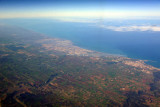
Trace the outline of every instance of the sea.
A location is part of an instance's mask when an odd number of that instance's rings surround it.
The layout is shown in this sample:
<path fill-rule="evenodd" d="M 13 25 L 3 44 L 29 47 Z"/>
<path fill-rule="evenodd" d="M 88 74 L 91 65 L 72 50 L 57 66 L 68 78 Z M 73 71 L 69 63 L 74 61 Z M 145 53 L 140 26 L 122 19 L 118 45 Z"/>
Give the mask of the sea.
<path fill-rule="evenodd" d="M 110 19 L 98 18 L 94 19 L 88 18 L 37 18 L 27 18 L 29 19 L 22 18 L 15 19 L 17 18 L 13 19 L 0 19 L 0 23 L 5 24 L 10 24 L 8 25 L 16 26 L 31 30 L 37 32 L 42 33 L 51 37 L 53 37 L 65 39 L 72 41 L 74 45 L 87 49 L 102 52 L 116 55 L 120 55 L 136 59 L 147 60 L 146 63 L 156 67 L 160 68 L 160 20 L 156 19 Z"/>

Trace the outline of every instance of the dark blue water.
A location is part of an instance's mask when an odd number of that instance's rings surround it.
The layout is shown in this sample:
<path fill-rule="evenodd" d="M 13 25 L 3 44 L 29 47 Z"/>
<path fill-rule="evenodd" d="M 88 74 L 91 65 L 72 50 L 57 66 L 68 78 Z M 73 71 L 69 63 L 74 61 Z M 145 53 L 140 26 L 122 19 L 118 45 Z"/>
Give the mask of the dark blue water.
<path fill-rule="evenodd" d="M 18 26 L 39 32 L 45 34 L 46 34 L 52 37 L 56 37 L 71 40 L 74 44 L 87 49 L 114 54 L 124 55 L 131 58 L 149 60 L 147 63 L 160 68 L 160 32 L 146 31 L 142 31 L 122 32 L 118 32 L 101 28 L 101 27 L 96 26 L 98 25 L 94 23 L 82 23 L 64 22 L 48 19 L 10 19 L 6 20 L 1 20 L 0 22 Z M 104 21 L 104 24 L 115 25 L 113 26 L 118 26 L 121 24 L 125 25 L 127 23 L 137 24 L 142 23 L 142 24 L 150 22 L 154 25 L 160 22 L 152 20 L 150 21 L 144 20 L 146 21 L 137 20 L 139 21 L 133 21 L 129 20 L 125 23 L 113 21 L 111 22 Z"/>

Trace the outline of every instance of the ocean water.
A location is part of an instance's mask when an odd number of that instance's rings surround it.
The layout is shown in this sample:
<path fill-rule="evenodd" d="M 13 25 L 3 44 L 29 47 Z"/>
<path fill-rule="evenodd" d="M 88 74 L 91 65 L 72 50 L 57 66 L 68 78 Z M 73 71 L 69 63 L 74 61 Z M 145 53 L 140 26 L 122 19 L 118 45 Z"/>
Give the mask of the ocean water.
<path fill-rule="evenodd" d="M 129 31 L 115 31 L 111 29 L 107 29 L 103 27 L 101 27 L 101 25 L 110 26 L 120 27 L 121 26 L 135 26 L 139 25 L 144 26 L 158 26 L 160 25 L 160 21 L 158 20 L 125 20 L 121 21 L 107 20 L 102 20 L 94 22 L 83 22 L 67 21 L 52 19 L 2 19 L 4 20 L 0 20 L 0 23 L 6 23 L 12 25 L 21 27 L 38 32 L 45 34 L 51 37 L 55 37 L 60 38 L 71 40 L 74 44 L 83 48 L 112 54 L 123 55 L 132 58 L 139 59 L 148 60 L 148 64 L 155 66 L 160 68 L 160 31 L 150 31 L 152 30 L 144 31 L 137 30 Z"/>

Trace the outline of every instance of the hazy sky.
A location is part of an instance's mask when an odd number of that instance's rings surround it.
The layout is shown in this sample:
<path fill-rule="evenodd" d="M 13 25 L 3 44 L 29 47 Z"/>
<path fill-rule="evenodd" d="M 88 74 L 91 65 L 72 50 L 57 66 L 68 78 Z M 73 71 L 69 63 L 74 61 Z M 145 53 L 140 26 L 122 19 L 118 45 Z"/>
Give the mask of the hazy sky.
<path fill-rule="evenodd" d="M 160 0 L 0 0 L 0 18 L 7 18 L 36 17 L 92 17 L 117 18 L 159 18 L 160 16 Z"/>

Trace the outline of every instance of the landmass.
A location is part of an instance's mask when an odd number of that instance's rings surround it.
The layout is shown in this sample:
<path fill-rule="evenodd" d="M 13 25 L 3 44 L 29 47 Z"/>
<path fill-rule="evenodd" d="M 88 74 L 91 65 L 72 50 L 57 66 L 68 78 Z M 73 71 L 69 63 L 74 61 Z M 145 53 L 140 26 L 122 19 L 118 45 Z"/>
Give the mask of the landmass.
<path fill-rule="evenodd" d="M 55 38 L 50 38 L 45 35 L 24 29 L 12 26 L 4 25 L 0 25 L 0 94 L 0 106 L 17 106 L 32 107 L 37 106 L 41 107 L 46 106 L 62 106 L 69 107 L 74 106 L 78 107 L 84 106 L 107 107 L 105 106 L 114 107 L 143 107 L 152 106 L 156 107 L 160 106 L 160 87 L 159 89 L 160 81 L 160 69 L 147 64 L 142 60 L 128 58 L 123 56 L 113 55 L 105 53 L 98 52 L 91 50 L 84 49 L 74 45 L 71 41 Z"/>

